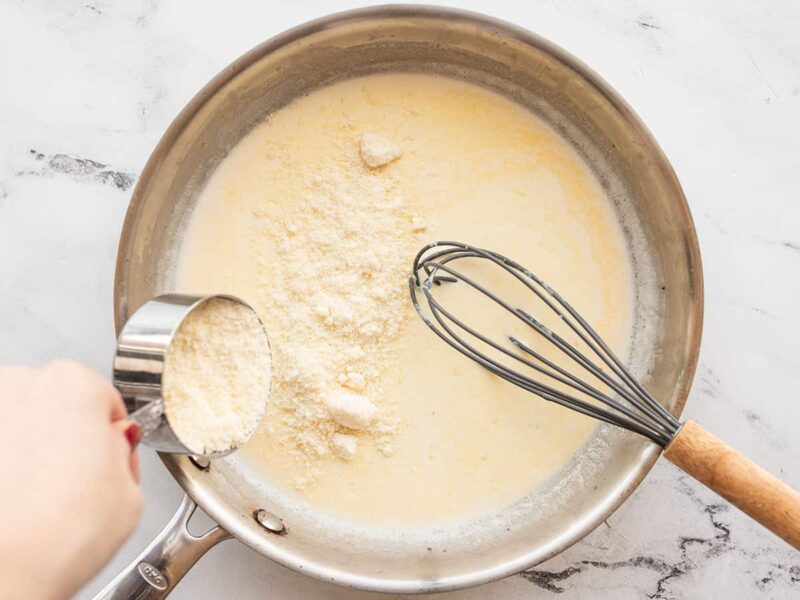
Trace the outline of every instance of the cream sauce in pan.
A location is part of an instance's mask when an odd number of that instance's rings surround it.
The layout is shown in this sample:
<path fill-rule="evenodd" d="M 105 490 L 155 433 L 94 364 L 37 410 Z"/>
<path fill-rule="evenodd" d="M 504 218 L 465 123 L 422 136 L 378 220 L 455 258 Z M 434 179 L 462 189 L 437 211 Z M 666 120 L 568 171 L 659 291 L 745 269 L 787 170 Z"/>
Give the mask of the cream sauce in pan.
<path fill-rule="evenodd" d="M 627 355 L 633 317 L 632 267 L 613 207 L 587 166 L 567 142 L 539 118 L 508 99 L 468 83 L 442 77 L 413 74 L 391 74 L 352 79 L 311 93 L 274 113 L 235 146 L 210 179 L 189 224 L 179 257 L 179 291 L 235 294 L 254 305 L 269 331 L 274 357 L 273 391 L 262 428 L 238 455 L 275 486 L 319 511 L 360 523 L 417 524 L 461 521 L 490 514 L 530 493 L 565 466 L 583 446 L 596 425 L 592 420 L 541 400 L 492 376 L 439 341 L 416 316 L 408 299 L 407 279 L 414 253 L 428 240 L 460 240 L 500 251 L 532 269 L 573 304 L 621 356 Z M 379 255 L 368 278 L 383 297 L 377 304 L 337 292 L 343 280 L 332 280 L 339 251 L 329 243 L 338 236 L 343 253 L 358 236 L 363 243 L 390 247 L 395 254 Z M 369 399 L 378 413 L 368 426 L 353 431 L 330 417 L 326 400 L 337 387 Z M 374 170 L 363 163 L 359 146 L 367 132 L 389 141 L 403 151 L 399 158 Z M 377 320 L 378 334 L 374 338 L 345 327 L 348 303 L 362 300 L 391 322 Z M 486 313 L 480 320 L 486 330 L 505 328 L 502 317 Z M 473 309 L 466 297 L 452 298 L 453 306 L 468 316 Z M 302 287 L 308 261 L 311 281 Z"/>

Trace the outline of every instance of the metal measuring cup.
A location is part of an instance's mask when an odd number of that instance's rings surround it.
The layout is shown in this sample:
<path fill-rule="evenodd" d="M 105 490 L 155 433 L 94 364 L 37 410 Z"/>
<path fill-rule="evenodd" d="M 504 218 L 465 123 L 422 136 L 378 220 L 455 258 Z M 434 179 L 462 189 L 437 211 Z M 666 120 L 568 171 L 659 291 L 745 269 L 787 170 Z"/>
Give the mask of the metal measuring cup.
<path fill-rule="evenodd" d="M 211 298 L 222 298 L 239 303 L 255 313 L 251 306 L 239 298 L 228 295 L 212 295 L 204 296 L 181 294 L 165 294 L 146 302 L 127 321 L 118 337 L 113 366 L 113 383 L 121 394 L 129 414 L 127 419 L 141 429 L 141 442 L 157 451 L 178 454 L 198 455 L 183 444 L 170 425 L 165 411 L 162 393 L 162 376 L 170 342 L 184 319 L 194 310 Z M 224 451 L 201 455 L 205 458 L 218 458 L 236 451 L 236 446 Z M 269 394 L 266 390 L 262 418 L 267 405 Z M 269 352 L 268 335 L 264 329 L 266 346 Z"/>

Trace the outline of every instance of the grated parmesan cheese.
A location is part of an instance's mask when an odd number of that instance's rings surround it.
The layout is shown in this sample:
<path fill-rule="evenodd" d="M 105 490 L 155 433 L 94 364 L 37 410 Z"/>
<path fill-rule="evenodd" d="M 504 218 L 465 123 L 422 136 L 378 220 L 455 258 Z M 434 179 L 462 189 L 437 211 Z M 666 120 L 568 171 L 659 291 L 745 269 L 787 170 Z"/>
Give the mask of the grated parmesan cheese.
<path fill-rule="evenodd" d="M 377 410 L 374 404 L 365 396 L 348 392 L 341 390 L 336 390 L 327 398 L 327 406 L 332 419 L 341 426 L 355 430 L 360 430 L 366 428 L 375 418 Z"/>
<path fill-rule="evenodd" d="M 398 159 L 402 154 L 393 142 L 368 133 L 354 138 L 351 151 L 342 151 L 333 161 L 297 164 L 298 176 L 293 180 L 300 192 L 300 202 L 284 208 L 280 219 L 269 210 L 253 210 L 257 235 L 251 242 L 260 271 L 270 274 L 270 285 L 263 287 L 257 304 L 282 317 L 280 324 L 271 329 L 275 358 L 270 407 L 263 433 L 305 466 L 292 480 L 296 488 L 306 488 L 318 478 L 320 461 L 331 454 L 350 459 L 361 445 L 370 445 L 386 456 L 391 454 L 398 421 L 393 399 L 386 396 L 381 377 L 391 360 L 385 349 L 399 335 L 410 316 L 405 293 L 408 263 L 418 242 L 407 226 L 412 216 L 403 198 L 396 192 L 397 175 L 384 170 L 365 170 L 361 164 L 376 167 Z M 275 271 L 274 261 L 278 261 L 286 267 Z"/>
<path fill-rule="evenodd" d="M 363 161 L 369 168 L 376 168 L 384 166 L 396 160 L 402 156 L 402 149 L 396 144 L 388 139 L 373 133 L 366 133 L 361 137 L 360 148 L 360 154 Z"/>
<path fill-rule="evenodd" d="M 335 433 L 332 437 L 331 443 L 335 454 L 340 458 L 347 460 L 351 459 L 355 455 L 358 440 L 355 436 L 342 433 Z"/>
<path fill-rule="evenodd" d="M 270 387 L 271 359 L 267 336 L 256 314 L 246 306 L 226 298 L 211 298 L 190 312 L 183 321 L 172 339 L 166 356 L 162 381 L 162 392 L 167 419 L 175 434 L 186 447 L 198 456 L 224 451 L 243 444 L 256 429 L 263 413 Z"/>

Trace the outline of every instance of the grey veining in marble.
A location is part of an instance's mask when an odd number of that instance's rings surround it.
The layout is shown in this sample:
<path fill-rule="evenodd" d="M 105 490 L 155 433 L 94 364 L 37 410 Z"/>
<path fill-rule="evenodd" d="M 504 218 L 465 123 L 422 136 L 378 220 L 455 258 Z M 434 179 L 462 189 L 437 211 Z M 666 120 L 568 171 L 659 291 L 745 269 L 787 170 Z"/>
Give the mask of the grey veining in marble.
<path fill-rule="evenodd" d="M 707 298 L 702 360 L 685 415 L 698 420 L 795 487 L 800 487 L 800 348 L 796 342 L 800 322 L 800 5 L 791 0 L 766 3 L 678 0 L 674 2 L 552 0 L 546 3 L 462 1 L 461 6 L 516 22 L 553 40 L 591 65 L 631 102 L 662 144 L 686 190 L 698 230 L 704 261 Z M 61 2 L 4 0 L 0 5 L 0 349 L 0 362 L 40 363 L 58 356 L 72 357 L 108 374 L 113 346 L 112 287 L 116 242 L 133 183 L 163 130 L 194 93 L 229 62 L 264 39 L 300 22 L 362 3 L 332 2 L 247 2 L 203 3 L 141 0 Z M 800 596 L 800 555 L 665 462 L 661 462 L 627 503 L 586 539 L 530 572 L 478 588 L 441 595 L 442 599 L 625 598 L 796 598 Z M 175 590 L 174 599 L 257 598 L 383 598 L 319 583 L 275 565 L 236 542 L 226 542 L 210 552 Z M 109 566 L 78 595 L 88 599 L 144 546 L 176 508 L 181 493 L 153 454 L 143 450 L 143 478 L 147 504 L 141 525 Z"/>

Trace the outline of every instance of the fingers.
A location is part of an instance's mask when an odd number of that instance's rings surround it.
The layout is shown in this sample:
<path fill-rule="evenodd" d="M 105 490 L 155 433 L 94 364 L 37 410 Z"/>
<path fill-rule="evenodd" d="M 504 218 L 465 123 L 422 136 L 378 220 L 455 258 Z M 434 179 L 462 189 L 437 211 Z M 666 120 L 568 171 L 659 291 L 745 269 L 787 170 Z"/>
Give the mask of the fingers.
<path fill-rule="evenodd" d="M 124 421 L 124 433 L 133 451 L 136 448 L 141 438 L 141 430 L 139 426 L 135 423 L 127 421 Z"/>
<path fill-rule="evenodd" d="M 128 468 L 133 479 L 137 485 L 140 481 L 140 476 L 138 454 L 136 449 L 141 435 L 138 425 L 125 420 L 114 421 L 112 426 L 119 431 L 122 436 L 126 441 L 128 445 L 128 451 L 127 462 Z"/>
<path fill-rule="evenodd" d="M 139 486 L 140 476 L 138 456 L 136 448 L 131 446 L 126 432 L 131 424 L 123 420 L 119 420 L 112 423 L 112 437 L 111 442 L 114 447 L 112 451 L 116 454 L 116 461 L 118 472 L 119 500 L 121 513 L 125 515 L 126 525 L 123 533 L 126 537 L 135 526 L 143 509 L 143 495 Z"/>
<path fill-rule="evenodd" d="M 130 455 L 130 461 L 129 466 L 135 482 L 140 485 L 140 467 L 138 455 L 138 451 L 134 449 Z"/>
<path fill-rule="evenodd" d="M 101 434 L 94 439 L 101 444 L 99 451 L 106 453 L 108 460 L 105 482 L 114 490 L 115 507 L 119 512 L 116 521 L 120 543 L 133 531 L 143 510 L 143 494 L 139 486 L 140 474 L 138 457 L 135 446 L 138 441 L 137 428 L 132 429 L 127 419 L 127 413 L 121 396 L 111 383 L 93 371 L 76 362 L 68 361 L 55 361 L 44 368 L 38 385 L 42 385 L 38 398 L 55 398 L 56 411 L 61 411 L 59 418 L 72 423 L 72 427 L 79 429 L 89 425 L 86 420 L 94 422 L 87 430 Z"/>
<path fill-rule="evenodd" d="M 44 368 L 45 382 L 57 390 L 62 391 L 63 395 L 70 396 L 82 409 L 90 412 L 99 411 L 107 415 L 112 422 L 127 418 L 127 414 L 122 397 L 110 382 L 90 369 L 74 361 L 58 360 L 50 363 Z"/>
<path fill-rule="evenodd" d="M 127 526 L 124 534 L 126 538 L 133 530 L 136 526 L 143 511 L 144 503 L 144 496 L 138 481 L 140 481 L 138 456 L 135 449 L 127 457 L 125 468 L 128 474 L 127 479 L 128 483 L 125 490 L 125 504 L 124 511 L 127 518 Z"/>
<path fill-rule="evenodd" d="M 121 396 L 111 383 L 93 371 L 74 361 L 54 361 L 44 368 L 41 384 L 45 389 L 41 397 L 58 397 L 60 409 L 67 412 L 61 415 L 62 419 L 94 420 L 95 426 L 106 430 L 108 434 L 105 448 L 114 464 L 109 476 L 120 493 L 120 508 L 131 518 L 130 529 L 134 527 L 142 508 L 143 502 L 139 482 L 139 463 L 135 448 L 139 436 L 137 427 L 132 430 Z"/>
<path fill-rule="evenodd" d="M 105 398 L 109 405 L 109 411 L 112 422 L 113 421 L 123 420 L 127 418 L 127 411 L 122 396 L 112 384 L 104 379 L 100 378 L 106 389 Z"/>
<path fill-rule="evenodd" d="M 138 486 L 140 479 L 140 469 L 136 447 L 140 439 L 141 433 L 137 424 L 127 421 L 127 412 L 122 398 L 118 391 L 108 381 L 91 370 L 78 363 L 70 361 L 56 361 L 47 366 L 46 370 L 50 371 L 53 377 L 66 379 L 81 380 L 84 392 L 88 401 L 100 407 L 109 417 L 112 423 L 126 441 L 127 445 L 121 452 L 131 478 L 136 487 L 136 495 L 141 496 Z M 137 503 L 141 505 L 141 497 Z M 140 505 L 138 511 L 142 511 Z"/>

